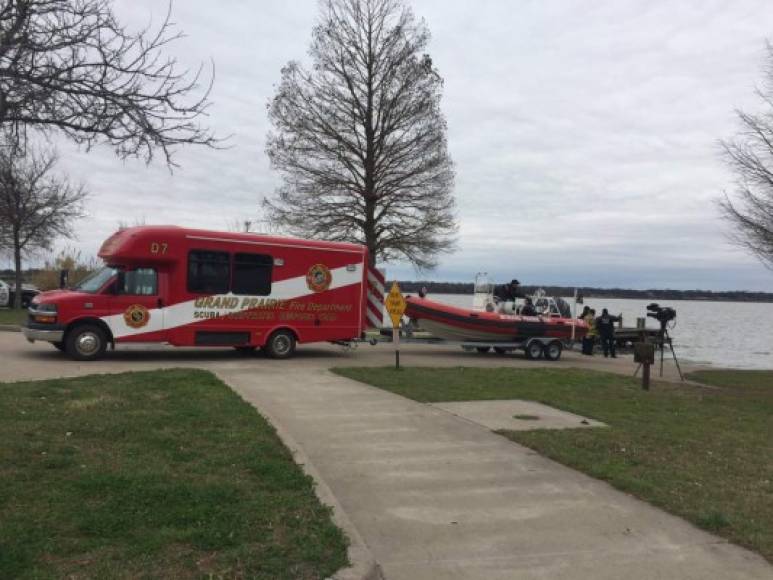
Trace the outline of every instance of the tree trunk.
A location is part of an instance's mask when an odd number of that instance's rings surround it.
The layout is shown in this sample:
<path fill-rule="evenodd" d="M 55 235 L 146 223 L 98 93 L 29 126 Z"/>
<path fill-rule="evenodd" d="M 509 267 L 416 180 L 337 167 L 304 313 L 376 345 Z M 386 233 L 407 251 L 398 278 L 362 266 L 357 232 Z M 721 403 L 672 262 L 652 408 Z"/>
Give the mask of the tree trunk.
<path fill-rule="evenodd" d="M 20 241 L 18 232 L 15 232 L 14 239 L 14 250 L 15 272 L 15 286 L 13 308 L 17 309 L 21 309 L 22 303 L 22 269 L 21 271 L 22 263 Z"/>
<path fill-rule="evenodd" d="M 369 266 L 375 267 L 377 258 L 376 254 L 377 250 L 377 240 L 375 214 L 376 207 L 375 200 L 370 196 L 365 203 L 366 212 L 365 219 L 364 232 L 365 244 L 369 253 Z"/>

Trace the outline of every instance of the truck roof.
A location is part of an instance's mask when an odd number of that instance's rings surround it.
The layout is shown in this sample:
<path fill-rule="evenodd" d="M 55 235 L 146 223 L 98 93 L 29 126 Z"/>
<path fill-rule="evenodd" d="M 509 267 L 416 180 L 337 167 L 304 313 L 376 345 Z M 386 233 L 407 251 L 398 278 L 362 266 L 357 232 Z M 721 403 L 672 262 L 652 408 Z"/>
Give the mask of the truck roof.
<path fill-rule="evenodd" d="M 104 261 L 121 260 L 148 259 L 151 244 L 169 244 L 170 251 L 167 255 L 166 249 L 153 257 L 163 261 L 182 257 L 175 248 L 189 248 L 190 240 L 253 245 L 280 246 L 344 252 L 362 255 L 366 252 L 365 246 L 357 244 L 303 239 L 280 236 L 269 236 L 260 234 L 225 232 L 186 228 L 173 226 L 140 226 L 123 229 L 110 236 L 103 244 L 98 254 Z"/>

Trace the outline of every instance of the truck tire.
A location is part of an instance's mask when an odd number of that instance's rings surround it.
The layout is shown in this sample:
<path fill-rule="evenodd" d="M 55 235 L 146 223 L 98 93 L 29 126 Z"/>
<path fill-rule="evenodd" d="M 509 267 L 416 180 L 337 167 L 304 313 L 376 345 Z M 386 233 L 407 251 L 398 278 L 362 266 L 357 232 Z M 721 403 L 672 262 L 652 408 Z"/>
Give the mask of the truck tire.
<path fill-rule="evenodd" d="M 508 353 L 508 349 L 500 347 L 494 347 L 494 352 L 499 355 L 504 355 Z"/>
<path fill-rule="evenodd" d="M 58 350 L 62 352 L 65 352 L 65 347 L 66 349 L 64 342 L 52 342 L 51 344 Z"/>
<path fill-rule="evenodd" d="M 476 347 L 477 352 L 482 354 L 486 354 L 487 353 L 490 351 L 490 347 Z"/>
<path fill-rule="evenodd" d="M 544 349 L 544 358 L 549 361 L 557 361 L 560 359 L 562 352 L 562 344 L 558 341 L 551 341 Z"/>
<path fill-rule="evenodd" d="M 92 324 L 83 324 L 75 327 L 67 332 L 64 344 L 66 353 L 75 360 L 82 361 L 92 361 L 100 359 L 105 353 L 107 346 L 107 337 L 103 329 L 96 325 Z"/>
<path fill-rule="evenodd" d="M 270 336 L 264 347 L 265 352 L 270 358 L 279 359 L 286 359 L 291 357 L 294 353 L 296 344 L 296 340 L 294 334 L 288 330 L 278 330 Z"/>
<path fill-rule="evenodd" d="M 526 345 L 525 350 L 525 355 L 528 360 L 535 360 L 540 358 L 543 354 L 543 347 L 541 343 L 537 340 L 532 340 Z"/>

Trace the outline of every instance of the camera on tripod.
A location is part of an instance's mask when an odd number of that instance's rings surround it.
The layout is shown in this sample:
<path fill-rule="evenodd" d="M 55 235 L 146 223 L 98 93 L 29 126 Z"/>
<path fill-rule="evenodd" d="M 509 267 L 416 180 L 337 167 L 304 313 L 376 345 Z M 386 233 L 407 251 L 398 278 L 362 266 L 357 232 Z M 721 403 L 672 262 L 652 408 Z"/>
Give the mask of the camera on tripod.
<path fill-rule="evenodd" d="M 662 329 L 665 329 L 667 323 L 675 319 L 676 317 L 676 310 L 669 307 L 662 307 L 656 303 L 652 303 L 646 306 L 647 312 L 647 316 L 654 318 L 659 321 Z"/>
<path fill-rule="evenodd" d="M 683 381 L 684 379 L 674 348 L 672 339 L 669 334 L 669 322 L 675 321 L 676 315 L 676 309 L 669 307 L 662 307 L 656 303 L 652 303 L 646 306 L 647 316 L 656 319 L 660 324 L 660 328 L 654 341 L 655 348 L 660 349 L 660 376 L 663 377 L 663 371 L 664 353 L 667 346 L 670 349 L 680 377 Z M 646 346 L 649 341 L 647 333 L 643 332 L 643 342 Z M 642 360 L 643 365 L 645 367 L 645 377 L 649 376 L 647 363 Z M 648 378 L 645 378 L 645 385 L 648 385 Z M 639 369 L 637 369 L 633 376 L 635 376 Z M 642 364 L 640 363 L 639 368 L 641 368 Z"/>

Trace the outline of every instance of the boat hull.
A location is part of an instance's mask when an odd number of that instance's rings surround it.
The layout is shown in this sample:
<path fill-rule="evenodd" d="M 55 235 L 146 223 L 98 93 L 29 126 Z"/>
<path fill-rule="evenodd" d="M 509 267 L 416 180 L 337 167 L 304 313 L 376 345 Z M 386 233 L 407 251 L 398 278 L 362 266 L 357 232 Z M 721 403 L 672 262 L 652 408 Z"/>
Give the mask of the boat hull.
<path fill-rule="evenodd" d="M 572 338 L 572 330 L 574 326 L 574 336 L 577 340 L 586 334 L 587 326 L 580 320 L 552 317 L 510 315 L 477 311 L 459 308 L 420 298 L 407 297 L 406 315 L 419 322 L 420 326 L 435 336 L 448 340 L 470 342 L 522 342 L 534 337 L 568 340 Z"/>

